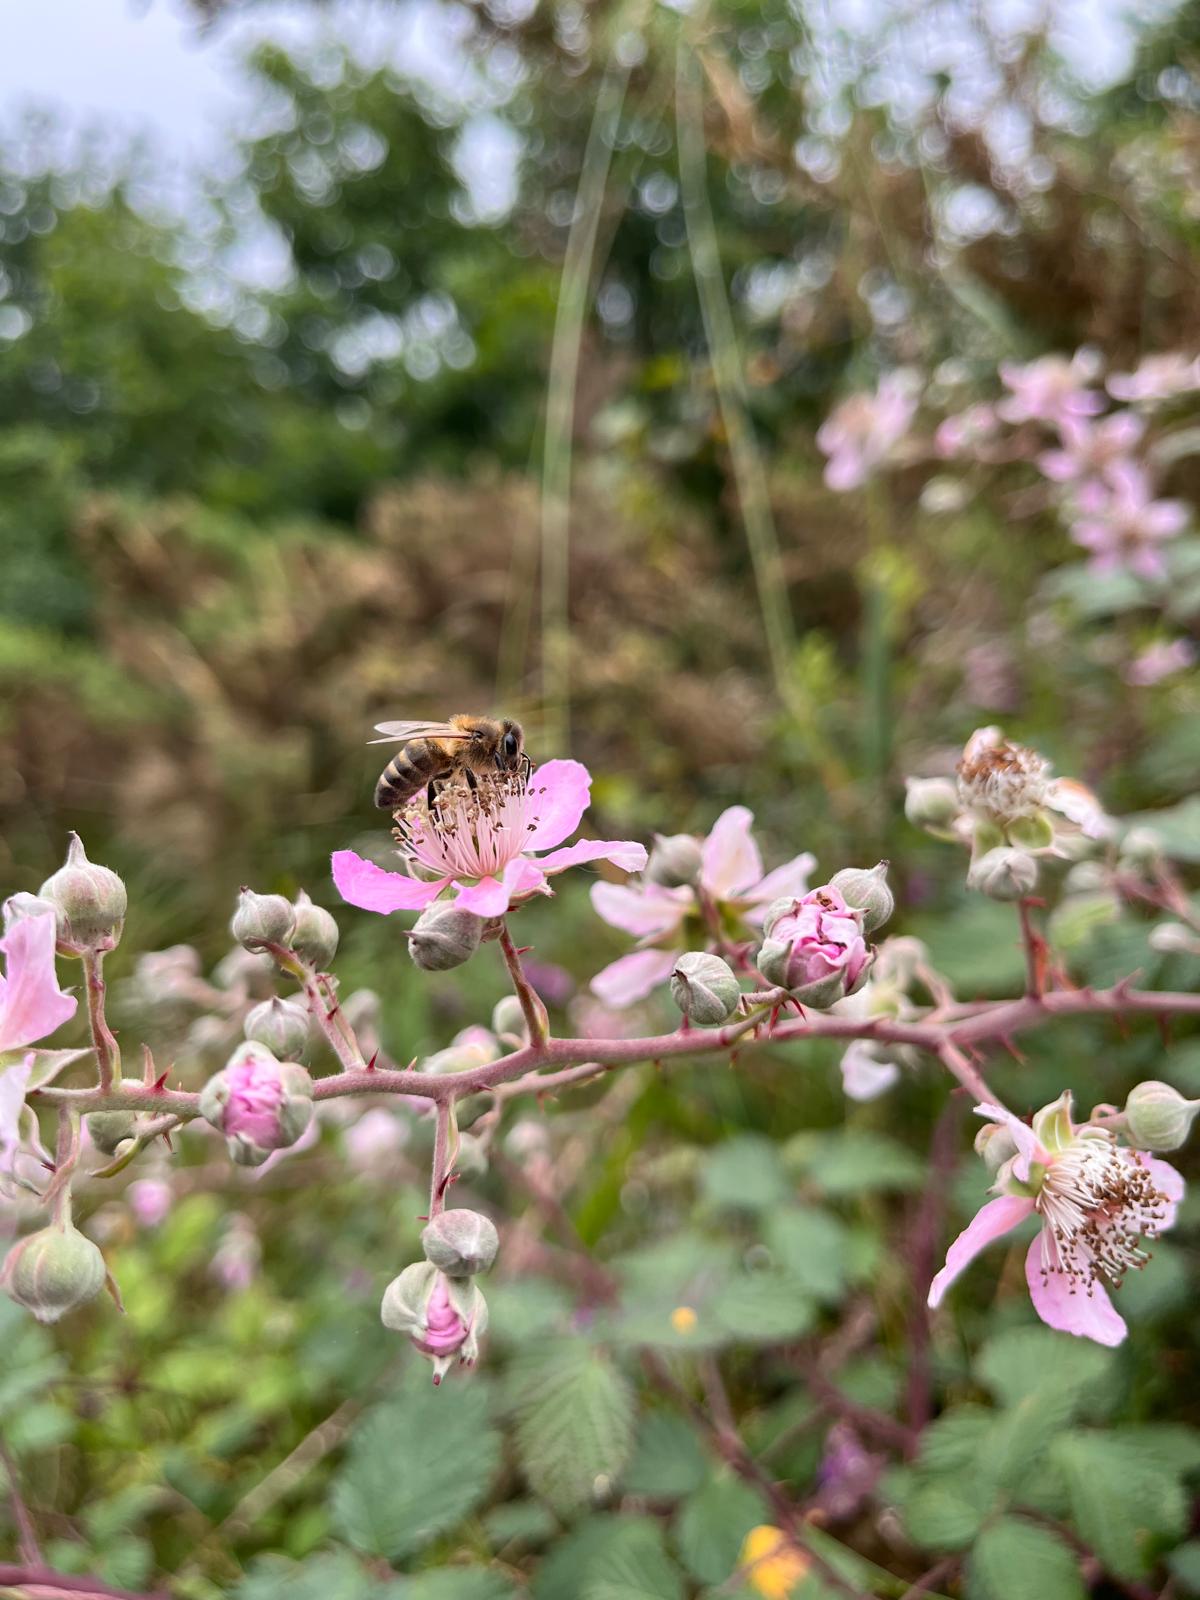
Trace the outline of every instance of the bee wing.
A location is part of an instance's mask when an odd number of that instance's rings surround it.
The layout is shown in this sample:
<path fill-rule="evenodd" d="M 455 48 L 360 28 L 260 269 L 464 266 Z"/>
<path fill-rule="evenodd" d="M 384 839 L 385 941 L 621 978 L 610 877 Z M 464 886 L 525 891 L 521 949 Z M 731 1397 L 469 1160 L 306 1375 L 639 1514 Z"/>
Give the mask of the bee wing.
<path fill-rule="evenodd" d="M 392 721 L 375 725 L 376 732 L 383 736 L 367 742 L 371 744 L 405 742 L 424 737 L 458 740 L 469 738 L 469 734 L 446 723 L 413 721 Z"/>

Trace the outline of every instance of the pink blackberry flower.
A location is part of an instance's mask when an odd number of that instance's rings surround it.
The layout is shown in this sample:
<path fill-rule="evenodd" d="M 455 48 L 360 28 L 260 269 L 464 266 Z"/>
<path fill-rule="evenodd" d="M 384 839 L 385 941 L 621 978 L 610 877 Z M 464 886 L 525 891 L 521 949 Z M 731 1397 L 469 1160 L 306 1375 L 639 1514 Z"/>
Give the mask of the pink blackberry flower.
<path fill-rule="evenodd" d="M 1082 516 L 1070 526 L 1072 540 L 1092 553 L 1088 566 L 1099 575 L 1126 571 L 1149 581 L 1160 581 L 1168 575 L 1161 545 L 1178 535 L 1188 523 L 1188 508 L 1179 500 L 1155 500 L 1153 486 L 1145 469 L 1132 461 L 1121 461 L 1110 466 L 1105 484 L 1094 480 L 1084 485 L 1077 497 Z"/>
<path fill-rule="evenodd" d="M 77 1000 L 59 989 L 55 965 L 56 917 L 52 904 L 19 895 L 5 904 L 5 931 L 0 943 L 6 962 L 6 974 L 0 977 L 0 1052 L 19 1050 L 47 1036 L 72 1017 L 77 1009 Z"/>
<path fill-rule="evenodd" d="M 917 380 L 911 369 L 900 369 L 883 377 L 874 393 L 864 392 L 851 395 L 834 409 L 818 431 L 815 441 L 828 458 L 824 476 L 826 484 L 832 489 L 843 491 L 861 486 L 887 458 L 907 430 L 918 406 Z"/>
<path fill-rule="evenodd" d="M 1063 416 L 1059 424 L 1062 446 L 1042 453 L 1037 457 L 1037 464 L 1048 479 L 1062 483 L 1079 482 L 1094 476 L 1103 477 L 1116 463 L 1125 461 L 1144 434 L 1145 422 L 1130 411 L 1119 411 L 1098 421 L 1074 415 Z"/>
<path fill-rule="evenodd" d="M 1172 399 L 1180 395 L 1200 389 L 1200 358 L 1189 357 L 1180 352 L 1167 352 L 1145 357 L 1133 372 L 1111 374 L 1106 386 L 1114 398 L 1129 403 L 1151 404 Z"/>
<path fill-rule="evenodd" d="M 1080 350 L 1069 361 L 1061 355 L 1049 355 L 1024 365 L 1002 362 L 998 373 L 1011 394 L 996 406 L 1000 419 L 1012 424 L 1033 420 L 1057 427 L 1067 418 L 1095 416 L 1104 408 L 1104 397 L 1085 386 L 1099 375 L 1099 361 L 1095 354 Z"/>
<path fill-rule="evenodd" d="M 631 841 L 582 841 L 557 849 L 577 828 L 590 800 L 590 775 L 585 767 L 573 760 L 552 760 L 534 770 L 527 781 L 516 772 L 487 779 L 475 789 L 454 785 L 442 789 L 431 812 L 424 795 L 414 799 L 398 814 L 397 835 L 405 872 L 388 871 L 346 849 L 332 856 L 333 879 L 343 899 L 354 906 L 380 913 L 423 909 L 449 889 L 459 907 L 482 917 L 495 917 L 535 893 L 551 893 L 548 878 L 574 865 L 605 859 L 628 871 L 638 871 L 648 860 L 644 845 Z"/>

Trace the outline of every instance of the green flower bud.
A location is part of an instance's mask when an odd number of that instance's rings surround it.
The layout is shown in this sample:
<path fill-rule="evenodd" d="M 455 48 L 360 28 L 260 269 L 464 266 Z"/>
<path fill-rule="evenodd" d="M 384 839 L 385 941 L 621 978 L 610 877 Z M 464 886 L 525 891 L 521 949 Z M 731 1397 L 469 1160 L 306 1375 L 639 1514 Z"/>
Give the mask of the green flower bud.
<path fill-rule="evenodd" d="M 435 903 L 422 912 L 409 936 L 409 952 L 415 964 L 424 971 L 447 971 L 462 965 L 474 954 L 480 943 L 484 924 L 483 919 L 450 903 Z"/>
<path fill-rule="evenodd" d="M 741 992 L 737 978 L 730 966 L 718 956 L 703 952 L 689 952 L 680 957 L 671 975 L 670 986 L 673 1000 L 683 1014 L 690 1022 L 703 1027 L 717 1026 L 731 1018 L 737 1010 Z"/>
<path fill-rule="evenodd" d="M 954 782 L 946 778 L 910 778 L 906 779 L 905 814 L 910 823 L 924 830 L 939 834 L 947 834 L 962 809 Z"/>
<path fill-rule="evenodd" d="M 764 938 L 769 938 L 773 933 L 775 926 L 783 917 L 792 915 L 796 912 L 800 904 L 800 899 L 795 896 L 783 896 L 773 901 L 768 908 L 764 916 L 762 924 Z"/>
<path fill-rule="evenodd" d="M 1162 836 L 1157 830 L 1143 825 L 1137 825 L 1129 829 L 1121 840 L 1119 865 L 1127 870 L 1144 871 L 1151 870 L 1161 864 L 1164 853 Z"/>
<path fill-rule="evenodd" d="M 1166 922 L 1158 924 L 1149 931 L 1148 942 L 1151 948 L 1161 954 L 1200 954 L 1200 937 L 1185 925 L 1177 922 Z"/>
<path fill-rule="evenodd" d="M 314 904 L 306 892 L 301 891 L 293 904 L 295 923 L 289 942 L 291 948 L 299 958 L 318 971 L 326 971 L 332 963 L 338 947 L 339 933 L 337 923 L 327 910 Z"/>
<path fill-rule="evenodd" d="M 528 1030 L 522 1005 L 516 995 L 506 995 L 494 1007 L 491 1019 L 492 1032 L 501 1038 L 514 1040 L 520 1043 L 528 1043 Z"/>
<path fill-rule="evenodd" d="M 1189 1137 L 1193 1120 L 1200 1109 L 1200 1100 L 1188 1100 L 1170 1085 L 1162 1081 L 1148 1080 L 1137 1085 L 1129 1092 L 1125 1105 L 1126 1126 L 1131 1142 L 1139 1148 L 1146 1150 L 1172 1151 L 1181 1148 Z"/>
<path fill-rule="evenodd" d="M 230 924 L 230 930 L 234 939 L 247 950 L 253 952 L 261 951 L 265 943 L 287 945 L 294 929 L 295 914 L 290 903 L 282 895 L 262 895 L 244 887 L 239 894 L 238 904 Z"/>
<path fill-rule="evenodd" d="M 309 1018 L 305 1006 L 297 1001 L 273 997 L 251 1009 L 244 1020 L 245 1039 L 261 1044 L 282 1062 L 299 1060 L 307 1044 L 309 1033 Z"/>
<path fill-rule="evenodd" d="M 665 887 L 694 886 L 698 880 L 702 863 L 702 847 L 700 841 L 693 836 L 685 834 L 666 836 L 656 835 L 643 876 L 648 880 Z"/>
<path fill-rule="evenodd" d="M 92 1142 L 101 1153 L 111 1156 L 115 1155 L 120 1144 L 135 1135 L 138 1120 L 137 1113 L 132 1110 L 121 1110 L 117 1109 L 93 1113 L 86 1116 L 85 1120 Z M 121 1089 L 141 1090 L 144 1086 L 139 1080 L 127 1079 L 120 1084 Z"/>
<path fill-rule="evenodd" d="M 895 910 L 895 899 L 887 882 L 888 862 L 882 861 L 871 869 L 846 868 L 836 873 L 830 880 L 830 887 L 838 890 L 849 907 L 862 911 L 864 931 L 870 933 L 889 920 Z"/>
<path fill-rule="evenodd" d="M 985 1123 L 977 1132 L 974 1142 L 974 1150 L 982 1158 L 990 1173 L 996 1174 L 1005 1163 L 1018 1153 L 1016 1144 L 1008 1127 L 998 1123 Z"/>
<path fill-rule="evenodd" d="M 499 1246 L 499 1237 L 495 1225 L 485 1216 L 469 1209 L 455 1209 L 443 1212 L 431 1220 L 422 1232 L 421 1243 L 427 1261 L 454 1278 L 467 1277 L 489 1269 L 494 1262 Z"/>
<path fill-rule="evenodd" d="M 1006 831 L 1009 842 L 1015 847 L 1025 850 L 1042 850 L 1050 847 L 1054 841 L 1054 829 L 1050 817 L 1044 812 L 1037 812 L 1032 814 L 1015 818 L 1007 824 Z"/>
<path fill-rule="evenodd" d="M 125 886 L 117 874 L 88 860 L 79 836 L 71 832 L 66 864 L 42 884 L 37 897 L 53 904 L 56 912 L 58 940 L 68 953 L 101 952 L 112 950 L 120 940 L 127 908 L 127 894 Z"/>
<path fill-rule="evenodd" d="M 50 1226 L 22 1239 L 10 1249 L 0 1269 L 0 1286 L 12 1299 L 26 1308 L 41 1322 L 51 1323 L 96 1296 L 106 1284 L 107 1272 L 103 1256 L 97 1246 L 68 1223 L 65 1227 Z"/>
<path fill-rule="evenodd" d="M 1036 860 L 1025 851 L 1004 847 L 989 850 L 972 861 L 967 878 L 968 886 L 994 899 L 1002 901 L 1015 901 L 1033 892 L 1038 882 L 1038 868 Z"/>

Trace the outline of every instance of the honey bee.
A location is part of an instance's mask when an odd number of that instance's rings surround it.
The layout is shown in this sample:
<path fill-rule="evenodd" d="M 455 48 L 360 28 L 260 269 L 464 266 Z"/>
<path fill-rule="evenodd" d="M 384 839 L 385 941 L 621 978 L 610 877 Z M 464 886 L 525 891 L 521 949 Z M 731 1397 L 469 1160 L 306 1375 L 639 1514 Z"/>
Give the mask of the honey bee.
<path fill-rule="evenodd" d="M 470 788 L 477 788 L 477 774 L 519 772 L 526 776 L 533 766 L 525 752 L 522 725 L 511 719 L 498 719 L 460 714 L 443 723 L 411 721 L 384 722 L 375 726 L 381 737 L 370 743 L 401 742 L 401 747 L 381 774 L 375 788 L 375 806 L 395 811 L 425 787 L 430 810 L 435 807 L 438 785 L 461 774 Z"/>

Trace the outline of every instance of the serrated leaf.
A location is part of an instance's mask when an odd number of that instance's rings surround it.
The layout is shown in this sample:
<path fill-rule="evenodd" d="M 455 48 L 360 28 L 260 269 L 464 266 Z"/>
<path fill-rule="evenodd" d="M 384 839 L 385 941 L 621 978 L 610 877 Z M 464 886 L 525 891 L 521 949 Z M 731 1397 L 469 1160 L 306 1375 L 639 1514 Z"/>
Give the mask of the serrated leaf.
<path fill-rule="evenodd" d="M 1065 1542 L 1052 1532 L 1016 1516 L 1003 1516 L 983 1530 L 973 1546 L 967 1564 L 967 1600 L 1084 1600 L 1085 1592 L 1076 1555 Z"/>
<path fill-rule="evenodd" d="M 1068 1399 L 1073 1408 L 1089 1398 L 1088 1391 L 1099 1388 L 1111 1374 L 1114 1359 L 1111 1352 L 1094 1343 L 1037 1325 L 1010 1329 L 987 1340 L 974 1363 L 976 1376 L 1002 1404 L 1015 1405 L 1030 1396 L 1049 1391 Z"/>
<path fill-rule="evenodd" d="M 510 1396 L 515 1419 L 515 1439 L 520 1466 L 531 1489 L 559 1513 L 568 1513 L 607 1492 L 628 1461 L 633 1442 L 634 1400 L 632 1389 L 604 1351 L 582 1341 L 574 1340 L 534 1348 L 515 1361 L 510 1373 Z"/>
<path fill-rule="evenodd" d="M 259 1559 L 248 1574 L 231 1592 L 235 1600 L 373 1600 L 379 1591 L 377 1584 L 347 1551 L 317 1555 L 302 1563 L 288 1562 L 277 1556 L 267 1556 Z"/>
<path fill-rule="evenodd" d="M 1074 1526 L 1112 1573 L 1125 1578 L 1139 1578 L 1149 1570 L 1151 1549 L 1156 1539 L 1178 1538 L 1187 1527 L 1187 1502 L 1177 1474 L 1152 1448 L 1119 1432 L 1070 1432 L 1055 1439 L 1051 1454 L 1065 1480 Z"/>
<path fill-rule="evenodd" d="M 701 1175 L 703 1193 L 710 1203 L 726 1209 L 761 1210 L 784 1203 L 790 1198 L 791 1187 L 783 1170 L 775 1143 L 759 1135 L 743 1134 L 734 1137 L 715 1147 L 705 1158 Z"/>
<path fill-rule="evenodd" d="M 862 1131 L 821 1129 L 795 1135 L 784 1145 L 782 1154 L 785 1165 L 828 1196 L 857 1197 L 864 1193 L 882 1190 L 911 1190 L 919 1187 L 926 1179 L 922 1162 L 903 1146 L 883 1135 Z"/>
<path fill-rule="evenodd" d="M 666 1411 L 652 1411 L 644 1416 L 638 1430 L 632 1459 L 622 1481 L 626 1493 L 656 1499 L 679 1498 L 699 1488 L 707 1475 L 707 1462 L 695 1430 L 684 1418 Z"/>
<path fill-rule="evenodd" d="M 736 1342 L 755 1343 L 779 1343 L 793 1340 L 809 1330 L 816 1316 L 812 1302 L 791 1274 L 774 1269 L 740 1273 L 723 1287 L 713 1300 L 712 1311 L 717 1323 L 726 1328 Z"/>
<path fill-rule="evenodd" d="M 995 1413 L 982 1406 L 962 1405 L 944 1413 L 927 1426 L 921 1437 L 920 1466 L 931 1473 L 959 1470 L 973 1470 L 996 1419 Z"/>
<path fill-rule="evenodd" d="M 532 1600 L 578 1600 L 593 1562 L 622 1528 L 636 1519 L 598 1514 L 587 1518 L 576 1525 L 550 1549 L 536 1571 L 532 1584 Z"/>
<path fill-rule="evenodd" d="M 713 1480 L 689 1497 L 677 1515 L 674 1532 L 679 1554 L 692 1577 L 703 1583 L 720 1583 L 730 1578 L 737 1568 L 745 1537 L 750 1530 L 768 1520 L 766 1506 L 760 1494 L 730 1474 Z"/>
<path fill-rule="evenodd" d="M 513 1542 L 529 1546 L 540 1546 L 552 1539 L 559 1530 L 557 1520 L 539 1501 L 528 1499 L 508 1502 L 492 1509 L 483 1518 L 484 1527 L 492 1547 L 497 1550 Z"/>
<path fill-rule="evenodd" d="M 682 1576 L 667 1554 L 661 1529 L 656 1523 L 637 1520 L 615 1530 L 590 1563 L 580 1593 L 580 1600 L 683 1600 L 684 1588 Z"/>
<path fill-rule="evenodd" d="M 427 1381 L 418 1386 L 414 1379 L 404 1397 L 370 1411 L 352 1435 L 348 1457 L 333 1483 L 332 1504 L 334 1526 L 349 1543 L 362 1552 L 394 1561 L 421 1548 L 440 1533 L 454 1526 L 484 1498 L 499 1460 L 499 1435 L 490 1425 L 487 1390 L 477 1380 L 436 1389 Z"/>
<path fill-rule="evenodd" d="M 516 1591 L 511 1581 L 501 1573 L 482 1567 L 461 1567 L 457 1566 L 420 1574 L 387 1587 L 386 1600 L 511 1600 Z"/>
<path fill-rule="evenodd" d="M 990 1508 L 987 1498 L 980 1495 L 978 1482 L 961 1475 L 940 1474 L 935 1476 L 920 1476 L 906 1497 L 902 1508 L 904 1524 L 909 1535 L 916 1543 L 929 1550 L 955 1550 L 965 1548 L 975 1538 Z"/>
<path fill-rule="evenodd" d="M 801 1288 L 824 1304 L 836 1303 L 844 1294 L 846 1279 L 846 1262 L 849 1255 L 848 1230 L 841 1221 L 830 1213 L 814 1207 L 790 1206 L 773 1210 L 764 1221 L 764 1239 L 777 1261 L 796 1281 Z"/>

